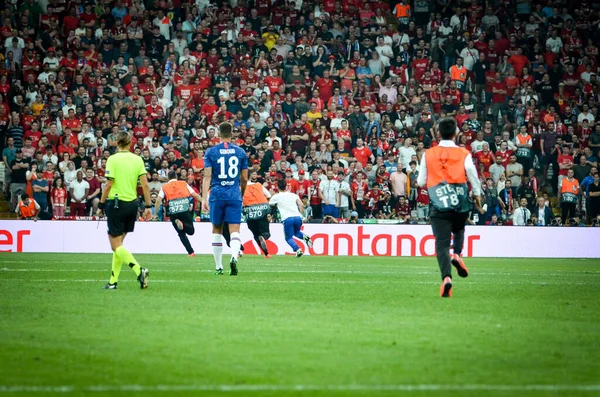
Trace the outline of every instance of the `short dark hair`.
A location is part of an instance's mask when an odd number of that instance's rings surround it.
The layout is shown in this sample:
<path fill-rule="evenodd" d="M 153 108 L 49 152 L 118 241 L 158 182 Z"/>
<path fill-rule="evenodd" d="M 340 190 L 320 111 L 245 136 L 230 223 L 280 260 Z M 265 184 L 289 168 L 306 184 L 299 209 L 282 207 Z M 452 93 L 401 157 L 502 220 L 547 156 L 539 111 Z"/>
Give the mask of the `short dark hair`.
<path fill-rule="evenodd" d="M 29 199 L 29 195 L 26 193 L 25 193 L 21 195 L 21 200 L 23 201 L 27 199 Z"/>
<path fill-rule="evenodd" d="M 285 180 L 284 179 L 280 179 L 278 182 L 278 187 L 279 191 L 286 191 L 287 187 L 287 184 Z"/>
<path fill-rule="evenodd" d="M 172 170 L 170 170 L 167 175 L 169 180 L 176 179 L 177 179 L 177 175 L 176 171 Z"/>
<path fill-rule="evenodd" d="M 219 133 L 220 137 L 225 138 L 230 138 L 232 137 L 232 133 L 233 127 L 231 123 L 227 122 L 224 122 L 219 125 Z"/>
<path fill-rule="evenodd" d="M 439 122 L 438 127 L 439 132 L 440 136 L 443 140 L 449 140 L 453 138 L 456 133 L 457 124 L 455 118 L 444 118 Z"/>

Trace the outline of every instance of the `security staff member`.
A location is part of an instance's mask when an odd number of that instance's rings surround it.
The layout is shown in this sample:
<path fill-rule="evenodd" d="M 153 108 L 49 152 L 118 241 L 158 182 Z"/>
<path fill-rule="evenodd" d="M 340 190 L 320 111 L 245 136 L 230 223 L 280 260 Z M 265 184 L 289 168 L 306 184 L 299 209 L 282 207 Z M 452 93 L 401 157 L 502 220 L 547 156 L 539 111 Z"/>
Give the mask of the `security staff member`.
<path fill-rule="evenodd" d="M 576 216 L 576 211 L 579 198 L 580 186 L 578 180 L 574 178 L 574 169 L 569 169 L 566 177 L 561 179 L 559 183 L 558 198 L 560 202 L 562 223 L 565 224 L 568 219 Z"/>
<path fill-rule="evenodd" d="M 127 263 L 136 275 L 142 289 L 147 288 L 149 272 L 146 268 L 142 268 L 133 256 L 122 244 L 127 233 L 133 232 L 138 211 L 137 188 L 138 178 L 141 183 L 145 202 L 145 210 L 143 215 L 146 220 L 150 220 L 152 216 L 151 209 L 151 201 L 146 170 L 142 158 L 130 152 L 132 136 L 126 131 L 120 131 L 117 135 L 117 152 L 108 158 L 106 165 L 106 174 L 107 182 L 98 206 L 98 216 L 102 216 L 106 208 L 109 241 L 113 252 L 111 279 L 104 289 L 116 289 L 122 263 Z"/>
<path fill-rule="evenodd" d="M 270 258 L 266 242 L 270 237 L 268 214 L 270 213 L 270 206 L 268 200 L 271 196 L 270 192 L 260 183 L 257 181 L 258 175 L 257 171 L 252 171 L 250 175 L 250 180 L 247 185 L 243 198 L 243 204 L 248 228 L 252 233 L 255 240 L 258 243 L 266 258 Z"/>
<path fill-rule="evenodd" d="M 155 214 L 157 214 L 164 198 L 166 201 L 166 211 L 177 233 L 189 256 L 194 257 L 195 253 L 191 245 L 187 236 L 195 233 L 190 197 L 193 197 L 197 202 L 201 202 L 201 196 L 196 193 L 185 181 L 177 180 L 177 173 L 172 170 L 168 172 L 168 182 L 162 186 L 155 204 Z"/>
<path fill-rule="evenodd" d="M 33 220 L 37 221 L 40 210 L 40 206 L 34 199 L 29 197 L 27 193 L 21 195 L 21 201 L 19 202 L 15 211 L 19 219 L 28 220 Z"/>
<path fill-rule="evenodd" d="M 430 217 L 433 231 L 436 241 L 436 254 L 443 281 L 440 288 L 440 297 L 452 297 L 452 285 L 451 264 L 455 267 L 459 276 L 468 277 L 468 270 L 460 256 L 463 248 L 465 224 L 472 205 L 469 199 L 467 179 L 470 183 L 477 206 L 481 207 L 481 187 L 471 155 L 467 150 L 456 145 L 455 140 L 458 129 L 454 118 L 444 118 L 439 123 L 439 132 L 441 140 L 438 146 L 428 149 L 423 155 L 417 180 L 418 185 L 427 187 L 432 207 Z M 453 251 L 452 258 L 449 253 L 450 241 L 453 233 Z"/>
<path fill-rule="evenodd" d="M 252 233 L 255 241 L 258 243 L 265 256 L 265 259 L 270 259 L 271 255 L 269 254 L 266 242 L 270 237 L 269 220 L 268 216 L 271 208 L 269 204 L 270 193 L 261 183 L 257 182 L 258 176 L 257 171 L 252 171 L 243 198 L 244 213 L 246 217 L 247 226 Z M 224 222 L 223 233 L 223 237 L 229 247 L 231 237 L 228 228 L 228 224 Z M 242 244 L 239 256 L 243 255 L 244 248 Z"/>

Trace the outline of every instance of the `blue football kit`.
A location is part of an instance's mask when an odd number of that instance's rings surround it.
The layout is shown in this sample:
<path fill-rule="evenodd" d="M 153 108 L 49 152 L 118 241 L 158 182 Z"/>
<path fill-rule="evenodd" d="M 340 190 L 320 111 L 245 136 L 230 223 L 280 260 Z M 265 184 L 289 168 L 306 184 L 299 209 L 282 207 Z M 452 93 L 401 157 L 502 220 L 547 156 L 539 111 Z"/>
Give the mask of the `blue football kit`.
<path fill-rule="evenodd" d="M 221 225 L 225 222 L 232 224 L 240 224 L 242 217 L 242 197 L 240 183 L 240 175 L 242 171 L 248 169 L 248 161 L 247 156 L 244 150 L 237 146 L 228 142 L 224 142 L 210 148 L 206 151 L 204 159 L 205 167 L 212 167 L 210 199 L 209 197 L 210 217 L 211 223 L 215 225 Z"/>

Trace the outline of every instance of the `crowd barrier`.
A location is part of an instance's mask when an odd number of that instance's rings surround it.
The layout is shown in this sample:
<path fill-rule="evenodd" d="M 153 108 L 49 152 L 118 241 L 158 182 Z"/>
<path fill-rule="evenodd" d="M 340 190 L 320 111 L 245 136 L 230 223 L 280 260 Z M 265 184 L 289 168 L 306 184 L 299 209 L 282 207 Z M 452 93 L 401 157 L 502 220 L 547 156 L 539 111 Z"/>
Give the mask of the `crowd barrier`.
<path fill-rule="evenodd" d="M 543 227 L 513 227 L 467 226 L 463 254 L 469 257 L 534 258 L 600 258 L 600 229 L 593 228 Z M 428 225 L 362 225 L 350 224 L 340 225 L 306 224 L 303 230 L 313 237 L 314 245 L 310 250 L 298 241 L 305 253 L 310 255 L 359 256 L 433 256 L 435 252 L 434 238 Z M 24 221 L 8 220 L 0 222 L 0 252 L 81 253 L 109 253 L 110 249 L 107 237 L 106 221 Z M 184 249 L 170 222 L 137 222 L 134 233 L 127 236 L 127 246 L 133 253 L 184 254 Z M 195 223 L 195 234 L 189 238 L 197 254 L 211 254 L 211 225 L 207 223 Z M 272 236 L 268 243 L 271 254 L 283 255 L 292 253 L 284 238 L 282 224 L 271 224 Z M 256 254 L 259 249 L 244 223 L 241 232 L 246 254 Z"/>

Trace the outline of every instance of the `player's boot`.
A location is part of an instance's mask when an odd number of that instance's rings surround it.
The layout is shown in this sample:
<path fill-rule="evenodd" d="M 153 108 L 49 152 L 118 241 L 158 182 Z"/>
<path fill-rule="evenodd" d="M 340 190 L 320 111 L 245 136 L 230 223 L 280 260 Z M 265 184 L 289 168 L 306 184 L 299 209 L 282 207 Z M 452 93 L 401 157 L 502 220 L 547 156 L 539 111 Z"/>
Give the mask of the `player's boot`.
<path fill-rule="evenodd" d="M 104 288 L 105 289 L 117 289 L 117 283 L 111 284 L 112 283 L 107 283 Z"/>
<path fill-rule="evenodd" d="M 308 248 L 312 248 L 313 247 L 313 243 L 310 236 L 309 236 L 305 234 L 304 236 L 304 240 Z"/>
<path fill-rule="evenodd" d="M 149 273 L 148 269 L 144 268 L 141 268 L 141 272 L 137 279 L 140 283 L 140 287 L 141 289 L 145 289 L 148 288 L 148 279 Z"/>
<path fill-rule="evenodd" d="M 468 276 L 468 269 L 460 255 L 455 254 L 451 254 L 451 262 L 454 267 L 455 267 L 457 272 L 459 276 L 464 278 Z"/>
<path fill-rule="evenodd" d="M 175 224 L 178 230 L 181 231 L 184 229 L 184 226 L 182 221 L 178 219 L 176 219 L 175 222 Z"/>
<path fill-rule="evenodd" d="M 440 296 L 443 297 L 452 297 L 452 279 L 449 277 L 445 277 L 440 287 Z"/>
<path fill-rule="evenodd" d="M 223 275 L 224 273 L 223 274 L 223 270 L 222 268 L 220 269 L 216 269 L 215 273 L 213 274 L 218 275 Z"/>
<path fill-rule="evenodd" d="M 194 252 L 190 254 L 188 254 L 188 257 L 195 257 L 196 255 Z"/>
<path fill-rule="evenodd" d="M 237 257 L 239 260 L 243 255 L 243 251 L 240 250 Z"/>
<path fill-rule="evenodd" d="M 230 276 L 237 276 L 238 274 L 237 264 L 237 260 L 236 258 L 232 258 L 230 262 Z"/>
<path fill-rule="evenodd" d="M 268 254 L 263 257 L 266 259 L 271 259 L 271 255 L 269 254 Z"/>
<path fill-rule="evenodd" d="M 301 258 L 299 257 L 303 256 L 303 251 L 299 248 L 296 252 L 296 258 Z"/>

